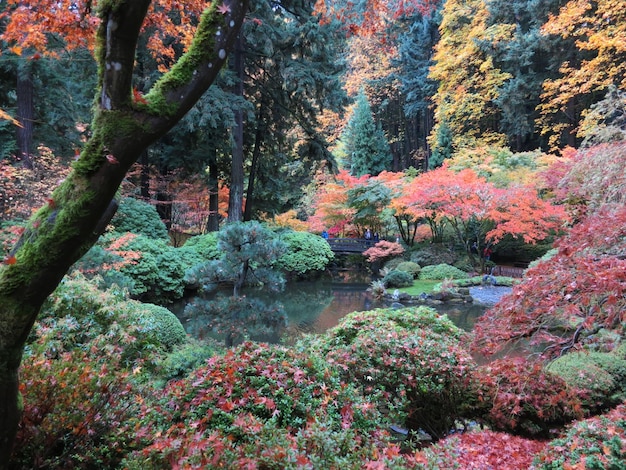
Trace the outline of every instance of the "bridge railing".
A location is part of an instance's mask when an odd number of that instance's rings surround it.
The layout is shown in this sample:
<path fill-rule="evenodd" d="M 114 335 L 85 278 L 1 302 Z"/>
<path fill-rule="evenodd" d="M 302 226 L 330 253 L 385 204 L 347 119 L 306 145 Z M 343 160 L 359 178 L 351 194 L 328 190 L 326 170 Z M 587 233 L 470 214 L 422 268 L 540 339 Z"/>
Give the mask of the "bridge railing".
<path fill-rule="evenodd" d="M 326 240 L 330 246 L 332 251 L 338 253 L 361 253 L 375 244 L 373 240 L 360 239 L 354 238 L 330 238 Z"/>

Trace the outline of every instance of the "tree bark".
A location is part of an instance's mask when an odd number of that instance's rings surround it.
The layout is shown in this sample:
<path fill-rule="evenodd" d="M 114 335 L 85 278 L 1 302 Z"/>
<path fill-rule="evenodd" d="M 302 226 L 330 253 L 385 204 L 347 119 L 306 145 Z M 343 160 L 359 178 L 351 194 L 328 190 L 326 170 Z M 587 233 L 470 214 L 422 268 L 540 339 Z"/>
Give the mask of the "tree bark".
<path fill-rule="evenodd" d="M 229 195 L 228 222 L 237 222 L 243 220 L 243 200 L 244 168 L 243 170 L 244 156 L 243 144 L 244 126 L 243 110 L 239 106 L 234 112 L 235 124 L 233 131 L 233 144 L 231 168 L 231 183 Z M 234 88 L 234 93 L 238 96 L 243 96 L 244 61 L 243 52 L 243 39 L 238 35 L 233 53 L 233 68 L 237 76 L 237 83 Z"/>
<path fill-rule="evenodd" d="M 252 160 L 248 180 L 248 184 L 246 194 L 246 202 L 243 217 L 243 221 L 250 221 L 252 216 L 252 203 L 254 192 L 254 188 L 255 180 L 258 169 L 258 163 L 261 152 L 261 148 L 266 127 L 264 124 L 264 113 L 265 103 L 262 101 L 259 109 L 257 121 L 257 130 L 255 136 L 254 148 L 252 154 Z"/>
<path fill-rule="evenodd" d="M 32 78 L 32 66 L 31 60 L 20 58 L 18 62 L 16 90 L 17 100 L 17 119 L 21 126 L 17 128 L 17 148 L 18 155 L 22 162 L 23 167 L 32 170 L 34 166 L 32 154 L 32 149 L 34 126 L 34 107 L 33 98 L 34 90 Z"/>
<path fill-rule="evenodd" d="M 219 186 L 218 175 L 217 154 L 217 150 L 213 149 L 209 158 L 208 168 L 209 168 L 208 184 L 209 198 L 209 211 L 206 228 L 207 232 L 214 232 L 219 231 L 219 224 L 220 220 L 219 209 Z"/>
<path fill-rule="evenodd" d="M 225 0 L 231 11 L 218 12 L 219 3 L 213 3 L 203 14 L 193 43 L 186 54 L 159 80 L 145 97 L 146 103 L 133 102 L 131 83 L 136 48 L 139 32 L 150 4 L 150 0 L 122 0 L 100 10 L 101 24 L 97 33 L 100 47 L 98 53 L 100 88 L 91 127 L 93 131 L 71 173 L 53 193 L 47 204 L 32 216 L 19 240 L 0 268 L 0 468 L 9 462 L 11 449 L 19 421 L 18 370 L 27 338 L 45 299 L 57 286 L 68 270 L 98 239 L 100 228 L 106 225 L 114 213 L 110 208 L 115 194 L 127 171 L 146 147 L 173 127 L 201 96 L 215 79 L 226 58 L 226 51 L 231 48 L 247 10 L 247 1 Z"/>

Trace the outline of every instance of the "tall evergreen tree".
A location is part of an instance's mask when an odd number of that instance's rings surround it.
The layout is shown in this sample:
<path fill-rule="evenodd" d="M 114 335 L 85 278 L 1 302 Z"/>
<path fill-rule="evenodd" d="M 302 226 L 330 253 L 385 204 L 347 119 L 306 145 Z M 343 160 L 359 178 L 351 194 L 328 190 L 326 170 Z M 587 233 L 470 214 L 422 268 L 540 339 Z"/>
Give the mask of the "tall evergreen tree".
<path fill-rule="evenodd" d="M 424 149 L 424 154 L 428 155 L 429 149 L 427 138 L 431 131 L 433 124 L 432 97 L 436 91 L 437 86 L 436 82 L 429 78 L 429 69 L 433 65 L 432 56 L 434 47 L 439 37 L 438 29 L 441 19 L 440 9 L 426 15 L 419 14 L 409 18 L 410 23 L 408 30 L 398 36 L 398 68 L 397 77 L 400 81 L 405 98 L 404 111 L 408 118 L 414 119 L 418 143 L 417 148 Z M 423 165 L 429 165 L 429 159 L 427 158 Z"/>
<path fill-rule="evenodd" d="M 364 92 L 359 92 L 353 114 L 342 137 L 350 167 L 351 173 L 356 176 L 370 175 L 375 176 L 385 170 L 389 170 L 391 165 L 391 157 L 388 143 L 380 125 L 375 122 L 369 102 Z"/>

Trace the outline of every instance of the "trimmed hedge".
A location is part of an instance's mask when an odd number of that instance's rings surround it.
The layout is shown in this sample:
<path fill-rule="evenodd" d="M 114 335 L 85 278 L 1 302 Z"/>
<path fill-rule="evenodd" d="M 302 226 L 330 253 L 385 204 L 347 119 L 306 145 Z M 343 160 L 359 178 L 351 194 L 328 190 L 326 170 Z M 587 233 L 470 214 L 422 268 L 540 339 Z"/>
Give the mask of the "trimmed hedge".
<path fill-rule="evenodd" d="M 435 265 L 424 266 L 421 270 L 419 275 L 419 279 L 426 280 L 462 279 L 470 277 L 467 273 L 453 266 L 446 264 L 439 264 Z"/>

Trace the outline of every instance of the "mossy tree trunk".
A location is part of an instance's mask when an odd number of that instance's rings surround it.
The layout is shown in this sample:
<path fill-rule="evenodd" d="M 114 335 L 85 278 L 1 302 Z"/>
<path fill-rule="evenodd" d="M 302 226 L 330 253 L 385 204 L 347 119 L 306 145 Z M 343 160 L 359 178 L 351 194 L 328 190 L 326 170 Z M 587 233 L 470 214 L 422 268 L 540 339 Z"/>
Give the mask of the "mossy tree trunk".
<path fill-rule="evenodd" d="M 137 40 L 151 0 L 117 0 L 99 3 L 100 26 L 97 33 L 99 47 L 95 56 L 99 66 L 99 91 L 91 125 L 92 136 L 86 144 L 69 177 L 55 189 L 47 204 L 32 216 L 19 241 L 0 267 L 0 469 L 9 462 L 11 449 L 19 421 L 21 408 L 18 390 L 18 371 L 25 343 L 44 300 L 57 286 L 70 267 L 93 245 L 115 212 L 114 196 L 129 168 L 149 145 L 175 125 L 203 94 L 218 74 L 241 26 L 248 4 L 247 0 L 225 0 L 222 8 L 216 1 L 204 12 L 192 46 L 142 99 L 133 99 L 132 76 Z"/>

